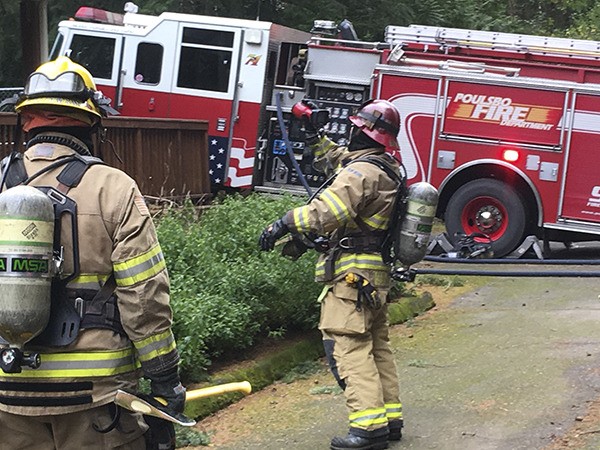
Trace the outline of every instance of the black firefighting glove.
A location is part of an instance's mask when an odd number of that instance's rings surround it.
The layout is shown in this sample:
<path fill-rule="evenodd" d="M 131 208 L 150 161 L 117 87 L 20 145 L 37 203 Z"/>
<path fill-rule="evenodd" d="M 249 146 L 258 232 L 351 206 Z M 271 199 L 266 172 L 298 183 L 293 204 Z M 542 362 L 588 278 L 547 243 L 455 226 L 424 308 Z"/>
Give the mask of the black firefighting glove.
<path fill-rule="evenodd" d="M 167 402 L 166 407 L 178 413 L 182 413 L 185 405 L 186 391 L 180 381 L 178 373 L 177 367 L 174 367 L 160 374 L 148 376 L 151 382 L 151 395 L 154 397 L 161 397 Z"/>
<path fill-rule="evenodd" d="M 316 115 L 314 117 L 311 113 L 311 116 L 305 115 L 302 117 L 303 127 L 305 131 L 305 143 L 310 146 L 314 145 L 318 143 L 321 136 L 319 129 L 320 127 L 315 123 Z M 302 100 L 302 103 L 309 107 L 312 111 L 319 110 L 318 105 L 313 102 L 305 100 Z M 319 124 L 322 126 L 323 124 Z"/>
<path fill-rule="evenodd" d="M 288 226 L 284 223 L 282 219 L 278 219 L 277 221 L 271 224 L 264 229 L 260 236 L 259 241 L 259 246 L 262 251 L 269 251 L 274 250 L 275 242 L 289 232 Z"/>

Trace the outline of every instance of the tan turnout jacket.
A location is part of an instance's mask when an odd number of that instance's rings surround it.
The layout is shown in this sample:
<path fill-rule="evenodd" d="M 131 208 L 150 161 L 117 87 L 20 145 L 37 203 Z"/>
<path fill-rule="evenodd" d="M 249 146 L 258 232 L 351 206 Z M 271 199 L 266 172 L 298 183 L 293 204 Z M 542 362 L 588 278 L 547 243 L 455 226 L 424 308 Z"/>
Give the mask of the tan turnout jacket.
<path fill-rule="evenodd" d="M 308 204 L 291 210 L 285 215 L 284 220 L 290 231 L 297 233 L 313 232 L 322 235 L 329 235 L 332 242 L 337 242 L 346 237 L 362 237 L 387 230 L 395 199 L 397 187 L 395 182 L 380 168 L 369 162 L 349 162 L 370 155 L 379 157 L 398 171 L 399 164 L 382 149 L 368 149 L 350 152 L 344 147 L 339 147 L 327 138 L 323 138 L 315 147 L 316 164 L 327 172 L 340 171 L 333 183 Z M 381 255 L 379 251 L 361 252 L 351 252 L 341 249 L 320 255 L 316 267 L 316 280 L 329 284 L 342 279 L 350 271 L 364 277 L 377 288 L 388 289 L 390 284 L 389 266 L 383 263 Z M 333 269 L 331 275 L 326 267 L 330 262 Z"/>
<path fill-rule="evenodd" d="M 97 164 L 88 169 L 78 186 L 71 188 L 66 194 L 77 203 L 77 215 L 79 232 L 80 274 L 69 284 L 69 288 L 99 289 L 111 273 L 115 273 L 117 302 L 125 335 L 104 329 L 81 329 L 77 341 L 66 347 L 43 347 L 34 349 L 41 353 L 41 367 L 34 369 L 24 368 L 20 374 L 5 374 L 0 369 L 0 410 L 23 415 L 51 415 L 83 410 L 112 402 L 117 388 L 135 389 L 141 368 L 147 374 L 157 373 L 177 365 L 179 357 L 171 329 L 172 314 L 169 304 L 169 280 L 163 256 L 149 211 L 135 182 L 123 172 L 105 165 Z M 34 145 L 25 152 L 24 161 L 28 175 L 33 174 L 54 161 L 74 153 L 70 148 L 62 145 L 42 143 Z M 72 272 L 72 249 L 69 226 L 62 226 L 62 242 L 65 248 L 65 274 Z M 32 182 L 33 186 L 57 186 L 56 177 L 64 165 L 44 174 Z"/>

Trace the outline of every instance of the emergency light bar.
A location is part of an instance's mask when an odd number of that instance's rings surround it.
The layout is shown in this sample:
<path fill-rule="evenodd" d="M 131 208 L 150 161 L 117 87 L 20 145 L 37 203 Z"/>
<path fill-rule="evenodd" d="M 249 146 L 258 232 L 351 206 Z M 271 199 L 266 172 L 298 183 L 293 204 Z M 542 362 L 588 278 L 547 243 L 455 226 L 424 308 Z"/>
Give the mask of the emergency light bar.
<path fill-rule="evenodd" d="M 91 7 L 80 7 L 77 11 L 74 19 L 87 22 L 107 24 L 116 25 L 123 25 L 123 14 L 115 13 L 100 9 Z"/>

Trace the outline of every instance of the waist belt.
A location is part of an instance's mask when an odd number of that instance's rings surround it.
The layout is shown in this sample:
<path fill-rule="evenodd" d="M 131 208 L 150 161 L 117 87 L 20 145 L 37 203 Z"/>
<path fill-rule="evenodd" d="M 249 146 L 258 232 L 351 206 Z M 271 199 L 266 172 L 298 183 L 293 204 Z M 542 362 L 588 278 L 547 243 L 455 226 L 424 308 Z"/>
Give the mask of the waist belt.
<path fill-rule="evenodd" d="M 111 295 L 108 299 L 98 304 L 94 300 L 98 291 L 89 289 L 67 289 L 67 294 L 69 299 L 81 318 L 80 329 L 93 328 L 108 329 L 124 336 L 126 335 L 121 322 L 120 313 L 117 304 L 117 299 L 115 295 Z"/>
<path fill-rule="evenodd" d="M 337 241 L 333 241 L 333 246 L 336 247 L 341 248 L 343 252 L 356 253 L 366 253 L 379 252 L 381 251 L 385 235 L 370 235 L 368 236 L 346 236 Z"/>

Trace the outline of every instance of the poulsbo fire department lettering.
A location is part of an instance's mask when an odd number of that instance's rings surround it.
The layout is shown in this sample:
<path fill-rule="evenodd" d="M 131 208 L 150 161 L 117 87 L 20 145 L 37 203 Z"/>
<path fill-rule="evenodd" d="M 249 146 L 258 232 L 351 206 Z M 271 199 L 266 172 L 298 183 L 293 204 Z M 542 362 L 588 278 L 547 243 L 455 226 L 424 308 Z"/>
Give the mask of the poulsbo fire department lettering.
<path fill-rule="evenodd" d="M 591 207 L 600 208 L 600 186 L 594 186 L 591 192 L 591 197 L 588 198 L 588 201 L 586 206 Z"/>
<path fill-rule="evenodd" d="M 453 111 L 453 118 L 461 118 L 497 122 L 501 126 L 538 129 L 539 130 L 548 131 L 552 129 L 554 125 L 547 123 L 549 116 L 550 110 L 545 108 L 514 104 L 511 98 L 473 94 L 457 93 L 453 101 L 455 103 L 460 101 L 461 105 Z"/>

